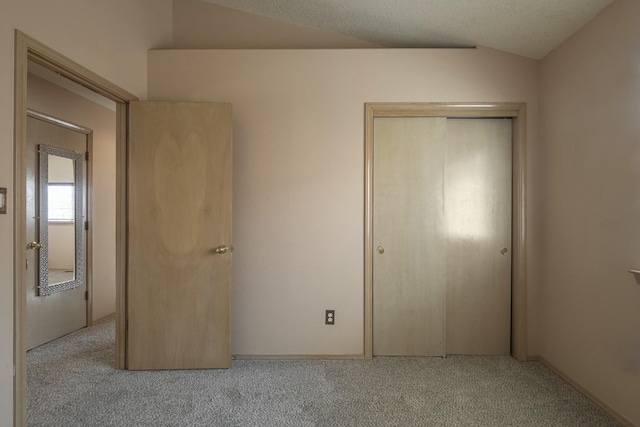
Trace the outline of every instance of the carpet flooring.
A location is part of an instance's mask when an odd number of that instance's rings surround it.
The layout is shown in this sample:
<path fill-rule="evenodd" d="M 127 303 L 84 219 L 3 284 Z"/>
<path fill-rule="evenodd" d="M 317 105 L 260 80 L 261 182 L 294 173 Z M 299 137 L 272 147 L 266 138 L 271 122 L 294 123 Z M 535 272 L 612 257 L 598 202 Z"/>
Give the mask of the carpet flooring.
<path fill-rule="evenodd" d="M 114 321 L 107 321 L 76 332 L 36 348 L 28 352 L 27 417 L 29 426 L 402 426 L 618 426 L 615 420 L 577 391 L 539 363 L 520 363 L 509 357 L 451 356 L 445 358 L 375 358 L 370 361 L 309 361 L 235 360 L 230 370 L 152 371 L 120 371 L 115 369 Z"/>

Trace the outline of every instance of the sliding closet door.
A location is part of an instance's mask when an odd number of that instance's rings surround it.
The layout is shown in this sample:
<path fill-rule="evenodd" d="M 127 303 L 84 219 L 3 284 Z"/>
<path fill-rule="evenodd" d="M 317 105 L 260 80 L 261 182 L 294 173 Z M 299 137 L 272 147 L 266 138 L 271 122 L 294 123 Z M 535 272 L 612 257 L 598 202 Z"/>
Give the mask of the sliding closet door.
<path fill-rule="evenodd" d="M 395 355 L 418 356 L 453 354 L 510 354 L 511 268 L 511 119 L 481 119 L 411 118 L 374 118 L 373 208 L 373 355 Z"/>
<path fill-rule="evenodd" d="M 511 152 L 512 130 L 510 119 L 447 119 L 445 174 L 445 217 L 447 266 L 446 353 L 454 354 L 508 355 L 510 351 L 511 269 Z"/>
<path fill-rule="evenodd" d="M 373 350 L 375 355 L 440 356 L 444 354 L 445 286 L 445 236 L 443 210 L 443 200 L 446 118 L 376 118 L 374 122 L 374 193 L 373 238 L 374 245 L 373 264 Z"/>

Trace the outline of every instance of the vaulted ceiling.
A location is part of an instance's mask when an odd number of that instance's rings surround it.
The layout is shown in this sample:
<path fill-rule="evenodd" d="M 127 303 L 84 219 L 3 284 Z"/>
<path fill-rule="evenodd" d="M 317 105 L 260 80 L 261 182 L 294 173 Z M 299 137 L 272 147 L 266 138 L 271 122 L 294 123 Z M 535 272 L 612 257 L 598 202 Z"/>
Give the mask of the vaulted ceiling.
<path fill-rule="evenodd" d="M 613 0 L 266 0 L 201 0 L 211 3 L 308 27 L 320 29 L 374 43 L 386 47 L 470 47 L 480 45 L 536 59 L 540 59 L 582 27 Z"/>

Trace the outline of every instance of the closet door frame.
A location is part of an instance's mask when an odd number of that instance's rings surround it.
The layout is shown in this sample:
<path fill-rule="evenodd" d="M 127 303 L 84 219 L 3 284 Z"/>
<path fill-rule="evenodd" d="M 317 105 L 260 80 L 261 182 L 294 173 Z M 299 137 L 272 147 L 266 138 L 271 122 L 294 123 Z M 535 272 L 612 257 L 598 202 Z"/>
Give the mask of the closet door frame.
<path fill-rule="evenodd" d="M 508 117 L 512 119 L 512 265 L 511 330 L 511 354 L 516 360 L 526 361 L 528 356 L 527 351 L 526 268 L 527 240 L 526 217 L 526 130 L 525 122 L 526 112 L 526 103 L 366 103 L 365 108 L 365 236 L 364 247 L 365 251 L 364 292 L 365 301 L 364 314 L 364 355 L 367 360 L 373 358 L 373 187 L 373 165 L 374 119 L 385 117 L 436 117 L 501 118 Z"/>

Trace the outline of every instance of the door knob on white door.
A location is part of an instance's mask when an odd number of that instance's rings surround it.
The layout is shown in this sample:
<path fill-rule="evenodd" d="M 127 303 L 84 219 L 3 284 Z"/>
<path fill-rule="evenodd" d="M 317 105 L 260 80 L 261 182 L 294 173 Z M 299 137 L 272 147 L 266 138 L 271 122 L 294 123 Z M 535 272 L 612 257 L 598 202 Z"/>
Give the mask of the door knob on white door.
<path fill-rule="evenodd" d="M 385 250 L 382 246 L 378 246 L 377 248 L 377 252 L 380 254 L 383 254 Z"/>
<path fill-rule="evenodd" d="M 508 253 L 508 249 L 503 247 L 500 252 L 503 256 L 504 255 Z"/>

